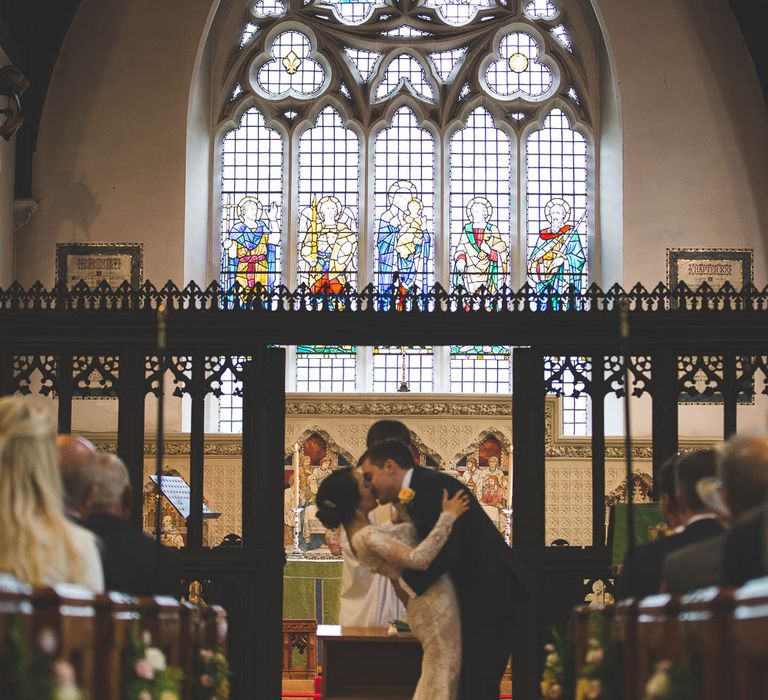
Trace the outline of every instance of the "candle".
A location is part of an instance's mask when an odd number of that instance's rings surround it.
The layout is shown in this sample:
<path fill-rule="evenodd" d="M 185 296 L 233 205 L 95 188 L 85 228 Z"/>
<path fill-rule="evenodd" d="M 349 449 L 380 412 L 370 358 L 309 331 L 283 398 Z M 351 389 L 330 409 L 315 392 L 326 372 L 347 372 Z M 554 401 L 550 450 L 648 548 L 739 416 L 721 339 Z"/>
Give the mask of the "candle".
<path fill-rule="evenodd" d="M 293 464 L 294 486 L 294 496 L 295 508 L 298 509 L 300 505 L 300 478 L 299 455 L 299 444 L 295 443 L 293 450 Z"/>
<path fill-rule="evenodd" d="M 507 508 L 512 509 L 513 505 L 513 448 L 514 447 L 510 446 L 509 454 L 508 469 L 508 493 Z"/>

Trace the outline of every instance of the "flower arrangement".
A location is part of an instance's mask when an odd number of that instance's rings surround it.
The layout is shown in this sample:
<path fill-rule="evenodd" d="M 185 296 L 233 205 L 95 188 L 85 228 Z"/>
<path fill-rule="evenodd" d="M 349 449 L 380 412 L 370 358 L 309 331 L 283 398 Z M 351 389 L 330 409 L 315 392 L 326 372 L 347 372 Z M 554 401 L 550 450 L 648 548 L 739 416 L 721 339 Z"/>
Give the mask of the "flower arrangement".
<path fill-rule="evenodd" d="M 226 658 L 222 653 L 213 651 L 207 648 L 198 648 L 194 658 L 194 688 L 193 697 L 197 700 L 228 700 L 230 694 L 229 675 L 229 667 Z"/>
<path fill-rule="evenodd" d="M 663 660 L 656 663 L 653 673 L 645 685 L 643 700 L 695 700 L 701 697 L 700 677 L 690 656 L 686 655 L 676 663 L 669 660 Z"/>
<path fill-rule="evenodd" d="M 570 672 L 572 668 L 571 657 L 572 641 L 569 636 L 565 636 L 556 628 L 551 630 L 552 643 L 545 644 L 544 648 L 546 655 L 540 685 L 541 700 L 547 700 L 572 697 L 573 678 Z"/>
<path fill-rule="evenodd" d="M 134 634 L 129 639 L 126 649 L 126 658 L 124 683 L 126 700 L 179 700 L 181 695 L 181 686 L 182 674 L 181 669 L 167 665 L 165 656 L 161 650 L 155 647 L 149 646 L 150 641 L 147 637 L 143 640 Z"/>
<path fill-rule="evenodd" d="M 84 695 L 77 685 L 75 669 L 68 661 L 54 658 L 59 644 L 55 632 L 49 628 L 43 629 L 38 636 L 36 648 L 32 649 L 24 642 L 17 621 L 10 625 L 8 637 L 9 668 L 12 674 L 11 684 L 12 696 L 15 700 L 84 700 Z"/>
<path fill-rule="evenodd" d="M 621 700 L 623 695 L 622 680 L 622 664 L 621 653 L 618 645 L 611 641 L 607 633 L 605 620 L 600 615 L 593 615 L 590 619 L 590 629 L 591 635 L 588 641 L 588 646 L 577 678 L 575 693 L 576 700 Z"/>

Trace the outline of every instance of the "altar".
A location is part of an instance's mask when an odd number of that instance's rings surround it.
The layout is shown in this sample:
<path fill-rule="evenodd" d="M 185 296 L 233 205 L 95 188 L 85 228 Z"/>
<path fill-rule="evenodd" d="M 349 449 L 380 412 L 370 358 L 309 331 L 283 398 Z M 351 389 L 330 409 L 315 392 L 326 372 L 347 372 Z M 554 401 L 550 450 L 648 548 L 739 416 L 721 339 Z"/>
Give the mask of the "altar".
<path fill-rule="evenodd" d="M 318 643 L 325 658 L 322 700 L 409 700 L 412 696 L 421 672 L 422 652 L 421 645 L 411 633 L 389 635 L 386 628 L 343 627 L 336 625 L 320 625 L 317 632 Z"/>

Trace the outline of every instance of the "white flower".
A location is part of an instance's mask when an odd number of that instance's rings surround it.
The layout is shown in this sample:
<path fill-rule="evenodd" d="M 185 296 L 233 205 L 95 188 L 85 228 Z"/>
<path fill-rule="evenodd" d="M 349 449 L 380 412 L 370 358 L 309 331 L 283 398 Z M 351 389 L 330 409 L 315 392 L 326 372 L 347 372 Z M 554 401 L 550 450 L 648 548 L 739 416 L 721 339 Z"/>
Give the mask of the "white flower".
<path fill-rule="evenodd" d="M 148 647 L 145 652 L 145 657 L 155 671 L 162 671 L 166 669 L 166 659 L 162 651 L 155 647 Z"/>

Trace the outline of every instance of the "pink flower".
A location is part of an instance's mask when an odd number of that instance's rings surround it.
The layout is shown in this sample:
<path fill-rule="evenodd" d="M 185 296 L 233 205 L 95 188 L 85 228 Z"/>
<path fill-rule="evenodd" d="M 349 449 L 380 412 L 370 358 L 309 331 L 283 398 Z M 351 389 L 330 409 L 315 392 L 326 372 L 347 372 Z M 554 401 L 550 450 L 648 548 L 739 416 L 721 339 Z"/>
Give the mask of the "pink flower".
<path fill-rule="evenodd" d="M 214 655 L 213 651 L 209 649 L 201 649 L 199 653 L 200 658 L 203 662 L 208 663 L 213 659 Z"/>
<path fill-rule="evenodd" d="M 76 687 L 76 676 L 74 668 L 69 662 L 63 660 L 59 660 L 53 663 L 53 672 L 57 685 L 61 688 L 69 688 Z"/>
<path fill-rule="evenodd" d="M 50 628 L 47 627 L 42 629 L 39 635 L 38 642 L 41 651 L 48 655 L 53 655 L 57 649 L 58 643 L 57 637 L 54 631 Z"/>
<path fill-rule="evenodd" d="M 152 700 L 151 695 L 148 691 L 145 690 L 140 692 L 137 698 L 137 700 Z"/>
<path fill-rule="evenodd" d="M 155 675 L 154 669 L 151 663 L 147 659 L 143 658 L 136 661 L 134 667 L 135 672 L 138 677 L 147 680 L 153 680 Z"/>
<path fill-rule="evenodd" d="M 200 683 L 202 687 L 209 688 L 213 686 L 214 681 L 213 677 L 209 674 L 202 674 L 200 677 Z"/>

